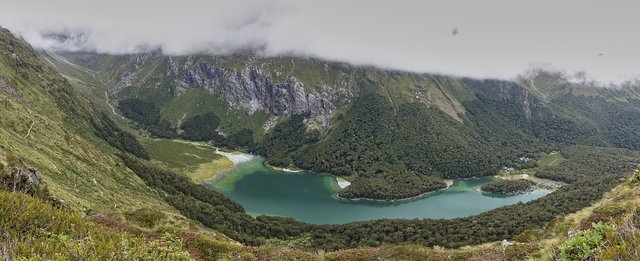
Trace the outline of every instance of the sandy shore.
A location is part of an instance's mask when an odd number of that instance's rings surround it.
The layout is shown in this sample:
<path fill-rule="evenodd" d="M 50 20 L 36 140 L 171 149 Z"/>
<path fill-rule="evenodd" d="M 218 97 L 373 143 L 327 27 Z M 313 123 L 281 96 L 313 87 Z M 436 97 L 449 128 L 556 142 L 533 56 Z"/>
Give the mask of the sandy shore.
<path fill-rule="evenodd" d="M 284 168 L 278 167 L 267 164 L 265 160 L 265 165 L 270 168 L 276 170 L 292 173 L 298 173 L 304 171 L 300 169 L 296 169 Z"/>
<path fill-rule="evenodd" d="M 248 162 L 257 157 L 255 156 L 250 154 L 240 153 L 233 153 L 223 152 L 216 148 L 216 154 L 226 157 L 236 165 L 243 163 Z"/>
<path fill-rule="evenodd" d="M 336 182 L 340 189 L 343 189 L 351 185 L 351 182 L 348 181 L 344 179 L 339 177 L 335 177 Z"/>
<path fill-rule="evenodd" d="M 531 193 L 539 189 L 545 189 L 535 186 L 533 186 L 533 187 L 526 190 L 518 191 L 510 193 L 502 193 L 483 191 L 479 186 L 476 190 L 477 192 L 484 193 L 489 193 L 505 195 L 513 196 L 527 194 Z"/>

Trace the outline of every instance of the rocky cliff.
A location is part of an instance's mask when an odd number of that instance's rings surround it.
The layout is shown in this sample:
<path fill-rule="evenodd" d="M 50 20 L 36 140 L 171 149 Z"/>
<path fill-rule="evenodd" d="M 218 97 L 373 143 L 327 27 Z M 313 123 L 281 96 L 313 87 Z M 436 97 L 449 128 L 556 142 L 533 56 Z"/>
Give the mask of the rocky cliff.
<path fill-rule="evenodd" d="M 259 110 L 267 111 L 275 115 L 302 114 L 321 115 L 331 115 L 338 107 L 347 103 L 352 95 L 348 89 L 324 85 L 307 88 L 304 83 L 292 75 L 281 81 L 274 80 L 271 73 L 262 68 L 251 66 L 245 67 L 240 70 L 229 69 L 214 63 L 202 62 L 196 62 L 193 57 L 188 57 L 186 62 L 181 63 L 169 56 L 166 60 L 168 66 L 167 75 L 177 83 L 175 91 L 178 96 L 186 90 L 191 88 L 202 87 L 206 89 L 213 95 L 221 97 L 234 108 L 244 110 L 252 114 Z"/>
<path fill-rule="evenodd" d="M 173 96 L 179 96 L 193 88 L 204 88 L 213 96 L 221 98 L 233 108 L 252 114 L 258 111 L 263 111 L 274 115 L 307 114 L 324 121 L 329 119 L 337 109 L 348 104 L 354 96 L 355 88 L 348 66 L 340 66 L 327 62 L 304 58 L 262 58 L 250 55 L 214 56 L 164 56 L 157 52 L 131 55 L 115 56 L 81 53 L 63 53 L 62 56 L 72 62 L 93 70 L 103 77 L 104 82 L 110 83 L 110 93 L 116 95 L 124 89 L 129 87 L 162 88 L 169 85 Z M 108 59 L 110 66 L 100 67 Z M 321 74 L 309 76 L 304 74 L 317 74 Z"/>

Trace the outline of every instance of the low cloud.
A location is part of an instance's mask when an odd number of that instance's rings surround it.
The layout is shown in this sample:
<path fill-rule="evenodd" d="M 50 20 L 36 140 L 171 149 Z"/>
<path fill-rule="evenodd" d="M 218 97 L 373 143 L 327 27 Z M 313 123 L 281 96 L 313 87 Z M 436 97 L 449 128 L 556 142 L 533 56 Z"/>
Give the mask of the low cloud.
<path fill-rule="evenodd" d="M 0 25 L 9 28 L 37 47 L 61 50 L 82 50 L 116 54 L 140 52 L 158 48 L 171 55 L 206 53 L 211 54 L 225 54 L 244 49 L 256 49 L 267 55 L 306 55 L 356 64 L 419 72 L 432 72 L 474 77 L 513 78 L 541 65 L 550 66 L 574 75 L 604 83 L 617 83 L 640 78 L 640 15 L 640 2 L 634 1 L 515 1 L 511 0 L 465 1 L 388 1 L 362 0 L 340 1 L 334 0 L 316 1 L 296 0 L 204 1 L 139 0 L 135 1 L 60 0 L 56 1 L 1 0 Z"/>

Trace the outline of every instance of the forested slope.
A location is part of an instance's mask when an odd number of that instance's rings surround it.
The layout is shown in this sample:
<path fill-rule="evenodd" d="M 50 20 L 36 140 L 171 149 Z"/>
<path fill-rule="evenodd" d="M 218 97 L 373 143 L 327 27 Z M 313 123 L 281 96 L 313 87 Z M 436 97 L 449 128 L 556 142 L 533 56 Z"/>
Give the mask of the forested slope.
<path fill-rule="evenodd" d="M 638 87 L 630 84 L 609 89 L 588 84 L 572 83 L 561 75 L 540 71 L 514 81 L 469 79 L 442 75 L 408 73 L 325 61 L 311 58 L 263 57 L 247 53 L 224 56 L 169 56 L 154 52 L 145 54 L 112 56 L 87 53 L 64 53 L 65 60 L 91 71 L 108 85 L 102 87 L 118 101 L 120 111 L 154 136 L 212 141 L 215 145 L 257 153 L 266 157 L 270 164 L 283 167 L 293 165 L 300 168 L 347 177 L 353 184 L 340 195 L 349 198 L 397 199 L 411 197 L 442 188 L 442 179 L 493 175 L 502 167 L 518 166 L 520 157 L 531 157 L 570 145 L 606 146 L 638 149 L 640 137 L 640 103 Z M 60 70 L 70 75 L 69 68 Z"/>
<path fill-rule="evenodd" d="M 312 112 L 271 117 L 265 112 L 238 115 L 239 110 L 226 105 L 227 115 L 208 108 L 183 118 L 187 128 L 182 129 L 164 115 L 166 103 L 150 101 L 152 89 L 139 90 L 148 94 L 139 97 L 148 110 L 132 110 L 128 116 L 137 121 L 138 127 L 162 126 L 172 135 L 192 134 L 195 139 L 220 138 L 212 140 L 227 146 L 236 146 L 265 155 L 274 165 L 294 164 L 354 178 L 353 188 L 344 192 L 347 197 L 393 198 L 410 196 L 442 187 L 441 178 L 492 174 L 501 167 L 517 163 L 518 157 L 560 147 L 565 162 L 540 170 L 540 176 L 569 183 L 547 196 L 530 202 L 503 207 L 474 216 L 447 220 L 377 220 L 338 225 L 312 225 L 282 217 L 250 216 L 237 204 L 221 194 L 191 182 L 186 178 L 148 161 L 136 138 L 71 87 L 64 78 L 38 60 L 34 51 L 25 43 L 4 30 L 0 36 L 0 106 L 3 118 L 0 122 L 0 176 L 3 190 L 14 190 L 16 167 L 41 183 L 46 190 L 27 188 L 28 193 L 39 200 L 0 191 L 0 199 L 12 215 L 2 217 L 1 229 L 26 247 L 31 243 L 51 242 L 50 251 L 34 252 L 47 254 L 68 246 L 85 245 L 86 235 L 93 235 L 116 255 L 127 251 L 113 243 L 123 238 L 138 246 L 147 238 L 96 227 L 80 216 L 97 212 L 130 214 L 144 208 L 167 214 L 165 222 L 174 226 L 156 228 L 170 234 L 180 225 L 200 231 L 211 227 L 246 245 L 290 244 L 308 250 L 331 250 L 355 247 L 379 247 L 385 244 L 413 243 L 425 246 L 457 247 L 514 238 L 525 232 L 539 229 L 549 222 L 589 206 L 622 181 L 638 164 L 639 152 L 628 149 L 585 145 L 617 146 L 634 149 L 637 130 L 637 99 L 611 100 L 603 96 L 588 96 L 570 92 L 542 99 L 517 83 L 465 80 L 443 77 L 422 77 L 435 84 L 426 89 L 452 87 L 436 96 L 447 100 L 457 117 L 426 99 L 412 100 L 399 85 L 385 85 L 380 83 L 418 82 L 417 76 L 395 72 L 386 74 L 370 68 L 363 69 L 369 78 L 354 84 L 354 94 L 345 106 L 336 106 L 331 123 L 323 128 L 315 128 Z M 229 241 L 199 240 L 200 251 L 215 259 L 220 254 L 239 254 L 245 249 Z M 236 116 L 238 120 L 259 119 L 268 126 L 246 121 L 241 127 L 212 128 Z M 166 258 L 167 252 L 180 254 L 179 246 L 165 250 L 132 248 Z M 150 125 L 134 113 L 150 111 L 155 115 Z M 50 233 L 41 233 L 42 224 L 52 224 Z M 20 237 L 18 230 L 27 232 L 33 242 Z M 174 101 L 184 96 L 159 96 Z M 105 252 L 81 253 L 103 257 Z M 75 222 L 79 233 L 68 232 Z M 309 84 L 319 79 L 306 74 Z M 332 253 L 333 257 L 358 251 Z M 271 251 L 266 247 L 249 250 L 256 251 Z M 313 254 L 295 252 L 307 258 Z M 461 256 L 470 256 L 468 252 L 460 251 Z M 126 89 L 121 98 L 128 96 Z"/>

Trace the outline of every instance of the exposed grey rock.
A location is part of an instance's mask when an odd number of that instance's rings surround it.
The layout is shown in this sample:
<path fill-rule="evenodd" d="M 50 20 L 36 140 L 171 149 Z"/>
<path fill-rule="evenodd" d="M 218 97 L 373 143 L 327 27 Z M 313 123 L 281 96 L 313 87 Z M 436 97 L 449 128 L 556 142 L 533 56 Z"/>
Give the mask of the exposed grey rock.
<path fill-rule="evenodd" d="M 25 169 L 21 167 L 14 166 L 9 174 L 10 174 L 9 178 L 5 180 L 6 184 L 3 184 L 9 189 L 14 192 L 20 191 L 29 194 L 34 194 L 38 187 L 41 183 L 41 179 L 37 173 L 37 171 L 32 169 Z"/>
<path fill-rule="evenodd" d="M 247 66 L 238 71 L 212 65 L 208 63 L 196 63 L 191 56 L 182 65 L 169 56 L 168 61 L 168 71 L 167 75 L 174 78 L 176 82 L 175 94 L 179 95 L 192 88 L 203 87 L 213 95 L 220 97 L 226 101 L 234 108 L 244 110 L 251 114 L 259 110 L 269 112 L 276 115 L 302 114 L 307 113 L 311 115 L 332 115 L 337 107 L 348 103 L 352 94 L 346 88 L 334 88 L 327 86 L 314 86 L 314 88 L 306 88 L 303 83 L 292 76 L 281 82 L 273 82 L 268 73 L 259 67 Z"/>
<path fill-rule="evenodd" d="M 19 96 L 15 89 L 1 79 L 0 80 L 0 91 L 1 91 L 7 94 L 13 98 L 15 99 L 19 98 Z"/>
<path fill-rule="evenodd" d="M 333 63 L 311 59 L 303 61 L 308 64 L 321 66 L 325 73 L 335 73 L 328 83 L 311 86 L 298 78 L 292 68 L 281 68 L 274 60 L 261 58 L 252 53 L 227 56 L 163 56 L 159 50 L 154 52 L 126 55 L 118 58 L 115 80 L 111 80 L 110 94 L 115 95 L 126 87 L 137 86 L 148 88 L 170 88 L 161 92 L 169 91 L 178 96 L 194 88 L 203 88 L 213 95 L 227 102 L 231 107 L 252 114 L 258 111 L 263 111 L 274 115 L 309 114 L 314 124 L 326 127 L 336 109 L 348 105 L 358 88 L 352 82 L 350 73 L 351 67 L 345 64 Z M 102 54 L 58 53 L 69 60 L 96 71 L 106 70 L 98 66 Z"/>
<path fill-rule="evenodd" d="M 123 74 L 120 79 L 111 89 L 111 93 L 114 94 L 127 87 L 131 86 L 136 77 L 136 73 L 134 72 L 129 72 L 124 74 Z"/>
<path fill-rule="evenodd" d="M 35 185 L 38 186 L 40 185 L 42 180 L 41 179 L 39 175 L 38 175 L 36 170 L 32 169 L 28 169 L 27 174 L 29 178 L 30 182 L 31 182 Z"/>

